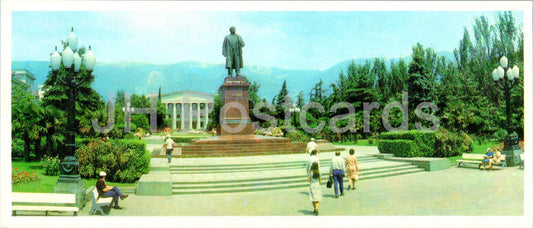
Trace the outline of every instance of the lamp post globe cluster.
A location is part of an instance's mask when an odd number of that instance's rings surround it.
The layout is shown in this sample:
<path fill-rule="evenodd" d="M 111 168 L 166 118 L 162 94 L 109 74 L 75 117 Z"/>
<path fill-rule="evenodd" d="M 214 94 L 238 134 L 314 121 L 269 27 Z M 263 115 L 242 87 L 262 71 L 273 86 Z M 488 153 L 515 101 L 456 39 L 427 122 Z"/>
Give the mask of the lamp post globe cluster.
<path fill-rule="evenodd" d="M 515 64 L 512 68 L 509 64 L 507 57 L 503 56 L 499 62 L 499 66 L 493 70 L 492 75 L 493 79 L 498 87 L 503 90 L 506 103 L 506 129 L 508 134 L 504 141 L 504 147 L 502 153 L 506 155 L 507 165 L 512 166 L 518 165 L 520 161 L 519 154 L 523 153 L 523 151 L 518 144 L 518 138 L 513 132 L 514 129 L 512 124 L 511 99 L 511 89 L 519 82 L 520 72 L 519 68 Z"/>
<path fill-rule="evenodd" d="M 60 53 L 56 46 L 54 51 L 50 57 L 50 66 L 52 70 L 52 74 L 58 79 L 57 83 L 62 85 L 68 88 L 66 92 L 68 99 L 66 110 L 67 116 L 66 142 L 64 152 L 61 156 L 61 173 L 54 189 L 54 193 L 71 193 L 76 194 L 76 205 L 82 208 L 86 201 L 85 192 L 85 186 L 79 172 L 79 163 L 75 155 L 76 145 L 75 146 L 76 114 L 76 99 L 79 86 L 90 77 L 95 65 L 95 58 L 90 45 L 87 52 L 81 57 L 78 52 L 78 39 L 72 27 L 71 33 L 67 37 L 64 50 Z M 88 72 L 82 74 L 81 69 L 84 69 Z M 61 71 L 63 73 L 61 77 L 57 77 Z"/>

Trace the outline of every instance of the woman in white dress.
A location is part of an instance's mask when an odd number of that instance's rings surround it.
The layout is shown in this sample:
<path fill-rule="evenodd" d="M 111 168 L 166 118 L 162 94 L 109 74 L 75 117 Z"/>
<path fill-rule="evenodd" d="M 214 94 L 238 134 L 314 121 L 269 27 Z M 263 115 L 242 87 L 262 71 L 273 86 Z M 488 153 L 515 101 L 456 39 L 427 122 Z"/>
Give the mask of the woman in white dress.
<path fill-rule="evenodd" d="M 310 171 L 308 174 L 308 180 L 310 184 L 309 191 L 309 198 L 313 205 L 314 211 L 312 212 L 316 215 L 318 215 L 319 202 L 321 201 L 322 197 L 320 186 L 321 179 L 320 176 L 319 165 L 317 162 L 313 162 L 311 166 Z"/>

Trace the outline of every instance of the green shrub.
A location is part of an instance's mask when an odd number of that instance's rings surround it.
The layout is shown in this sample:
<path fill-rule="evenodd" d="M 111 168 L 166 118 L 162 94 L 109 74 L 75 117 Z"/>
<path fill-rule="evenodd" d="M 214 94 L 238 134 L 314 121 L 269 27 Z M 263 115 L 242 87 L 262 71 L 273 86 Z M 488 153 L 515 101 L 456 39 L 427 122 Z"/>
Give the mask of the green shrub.
<path fill-rule="evenodd" d="M 12 142 L 12 152 L 11 150 L 12 157 L 23 157 L 24 155 L 24 140 L 18 139 L 13 139 Z"/>
<path fill-rule="evenodd" d="M 60 172 L 60 160 L 58 156 L 53 157 L 47 156 L 45 155 L 41 160 L 41 164 L 44 170 L 45 174 L 45 175 L 54 176 L 58 175 Z"/>
<path fill-rule="evenodd" d="M 459 155 L 463 153 L 471 153 L 473 150 L 473 139 L 468 134 L 464 133 L 453 133 L 441 128 L 436 134 L 435 151 L 435 157 L 449 157 Z"/>
<path fill-rule="evenodd" d="M 202 139 L 207 137 L 209 136 L 193 136 L 189 137 L 170 137 L 172 138 L 174 142 L 179 143 L 190 143 L 194 140 Z"/>
<path fill-rule="evenodd" d="M 309 137 L 300 131 L 295 131 L 287 134 L 286 137 L 290 139 L 291 141 L 296 142 L 307 142 L 311 139 Z"/>
<path fill-rule="evenodd" d="M 504 129 L 499 129 L 493 133 L 492 136 L 495 139 L 499 141 L 502 140 L 506 139 L 505 138 L 508 134 L 506 130 Z"/>
<path fill-rule="evenodd" d="M 418 154 L 415 156 L 433 157 L 435 152 L 435 131 L 429 131 L 409 130 L 411 131 L 390 132 L 386 132 L 381 134 L 381 140 L 412 140 L 417 151 L 413 154 Z"/>
<path fill-rule="evenodd" d="M 80 147 L 77 151 L 77 156 L 80 163 L 80 174 L 82 177 L 93 178 L 101 171 L 107 172 L 107 176 L 106 179 L 110 181 L 131 183 L 138 179 L 144 173 L 148 173 L 150 161 L 150 153 L 146 149 L 146 141 L 135 139 L 129 140 L 125 139 L 117 140 L 109 140 L 105 141 L 100 139 L 94 139 L 89 141 L 86 145 Z"/>
<path fill-rule="evenodd" d="M 394 156 L 399 157 L 418 157 L 422 156 L 421 152 L 417 149 L 415 144 L 413 140 L 405 140 L 399 139 L 397 140 L 381 140 L 379 144 L 378 149 L 381 153 L 392 153 Z"/>

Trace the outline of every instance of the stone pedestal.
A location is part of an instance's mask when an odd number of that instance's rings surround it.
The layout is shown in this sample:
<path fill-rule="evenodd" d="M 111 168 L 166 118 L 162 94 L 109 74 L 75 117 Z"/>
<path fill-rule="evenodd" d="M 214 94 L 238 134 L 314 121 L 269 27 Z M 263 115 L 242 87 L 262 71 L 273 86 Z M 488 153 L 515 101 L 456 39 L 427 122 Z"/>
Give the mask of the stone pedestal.
<path fill-rule="evenodd" d="M 67 175 L 60 175 L 59 179 L 54 188 L 54 193 L 63 193 L 76 194 L 76 206 L 81 209 L 83 208 L 86 202 L 86 190 L 85 185 L 83 181 L 79 175 L 75 176 L 74 174 L 73 176 Z"/>
<path fill-rule="evenodd" d="M 521 161 L 519 156 L 523 153 L 523 151 L 518 144 L 518 139 L 516 135 L 512 134 L 511 134 L 506 137 L 505 141 L 505 145 L 502 151 L 502 154 L 506 155 L 506 162 L 507 166 L 511 167 L 519 165 Z"/>
<path fill-rule="evenodd" d="M 503 151 L 502 149 L 502 155 L 503 153 L 506 157 L 506 162 L 507 166 L 511 167 L 515 166 L 520 165 L 521 160 L 520 159 L 520 154 L 524 153 L 523 152 L 519 145 L 515 145 L 508 147 L 504 147 Z"/>
<path fill-rule="evenodd" d="M 226 77 L 224 83 L 221 87 L 222 93 L 222 102 L 223 108 L 221 109 L 220 120 L 220 136 L 243 135 L 254 135 L 255 130 L 249 116 L 248 93 L 249 84 L 244 77 Z"/>

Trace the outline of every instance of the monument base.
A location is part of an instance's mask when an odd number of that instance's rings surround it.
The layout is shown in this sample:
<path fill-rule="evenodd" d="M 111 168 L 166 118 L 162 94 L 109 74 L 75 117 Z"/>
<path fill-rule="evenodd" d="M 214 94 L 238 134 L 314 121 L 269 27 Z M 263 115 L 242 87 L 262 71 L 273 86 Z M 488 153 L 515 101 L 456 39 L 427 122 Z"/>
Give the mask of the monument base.
<path fill-rule="evenodd" d="M 79 175 L 78 174 L 75 178 L 69 175 L 61 175 L 54 188 L 54 193 L 63 193 L 76 194 L 76 206 L 81 209 L 85 206 L 86 200 L 86 190 L 85 185 L 83 181 Z"/>
<path fill-rule="evenodd" d="M 254 135 L 255 133 L 255 129 L 253 125 L 253 123 L 249 122 L 247 123 L 227 123 L 223 124 L 220 128 L 220 135 L 223 136 L 244 135 Z"/>
<path fill-rule="evenodd" d="M 292 142 L 287 138 L 252 135 L 233 135 L 229 136 L 221 136 L 205 139 L 196 140 L 193 144 L 184 146 L 182 149 L 182 156 L 203 157 L 232 156 L 266 155 L 273 154 L 280 154 L 305 153 L 306 143 L 304 142 Z"/>

